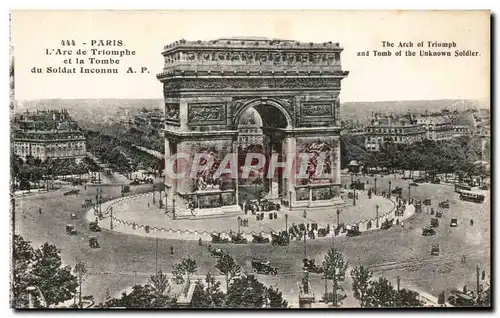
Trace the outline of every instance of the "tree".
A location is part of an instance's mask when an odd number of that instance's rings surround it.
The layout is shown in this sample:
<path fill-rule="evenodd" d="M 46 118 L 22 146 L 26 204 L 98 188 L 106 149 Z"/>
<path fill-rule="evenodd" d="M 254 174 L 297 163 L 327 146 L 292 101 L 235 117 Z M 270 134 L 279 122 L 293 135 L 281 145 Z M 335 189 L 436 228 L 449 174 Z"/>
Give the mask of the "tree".
<path fill-rule="evenodd" d="M 171 289 L 171 288 L 168 282 L 168 277 L 160 270 L 159 272 L 155 274 L 150 276 L 148 280 L 148 284 L 152 286 L 158 295 L 164 295 L 170 293 Z"/>
<path fill-rule="evenodd" d="M 373 276 L 373 272 L 367 268 L 363 266 L 355 266 L 351 271 L 351 276 L 353 281 L 352 285 L 353 293 L 354 297 L 360 302 L 360 307 L 366 307 L 366 299 L 370 284 L 370 280 L 371 280 Z"/>
<path fill-rule="evenodd" d="M 226 292 L 229 288 L 229 282 L 235 277 L 240 275 L 241 269 L 240 267 L 229 254 L 225 254 L 220 258 L 219 258 L 216 265 L 215 266 L 221 273 L 225 275 L 226 285 Z"/>
<path fill-rule="evenodd" d="M 423 302 L 419 299 L 419 295 L 417 292 L 410 290 L 406 289 L 402 289 L 398 292 L 396 292 L 396 298 L 395 305 L 398 307 L 421 307 L 423 306 Z"/>
<path fill-rule="evenodd" d="M 344 259 L 341 253 L 333 248 L 331 248 L 328 252 L 323 262 L 324 275 L 326 279 L 332 280 L 333 286 L 333 303 L 335 307 L 341 300 L 337 292 L 340 288 L 341 292 L 343 288 L 338 286 L 338 282 L 341 282 L 345 280 L 345 274 L 348 264 Z"/>
<path fill-rule="evenodd" d="M 132 291 L 128 294 L 126 292 L 122 293 L 121 298 L 113 298 L 103 304 L 100 304 L 99 307 L 105 307 L 103 308 L 114 307 L 137 308 L 170 308 L 175 306 L 176 300 L 168 295 L 159 295 L 156 289 L 147 283 L 145 286 L 140 285 L 136 285 L 132 287 Z"/>
<path fill-rule="evenodd" d="M 182 284 L 185 282 L 190 280 L 191 275 L 195 273 L 197 269 L 196 261 L 190 258 L 183 258 L 180 263 L 174 264 L 172 274 L 174 275 L 174 279 L 172 280 L 178 284 Z"/>
<path fill-rule="evenodd" d="M 56 246 L 46 243 L 39 249 L 33 249 L 29 241 L 25 241 L 20 235 L 14 235 L 13 266 L 13 291 L 14 305 L 18 308 L 26 307 L 28 303 L 26 288 L 32 286 L 38 288 L 45 300 L 47 306 L 53 305 L 73 298 L 76 292 L 78 286 L 77 277 L 71 274 L 71 266 L 62 266 L 62 260 L 60 256 L 60 251 Z"/>
<path fill-rule="evenodd" d="M 205 277 L 206 288 L 202 281 L 198 280 L 196 283 L 194 292 L 192 298 L 192 306 L 195 308 L 222 308 L 224 305 L 225 295 L 220 289 L 221 283 L 216 281 L 214 277 L 209 273 Z"/>
<path fill-rule="evenodd" d="M 266 299 L 266 287 L 261 283 L 252 275 L 244 276 L 244 275 L 234 279 L 230 285 L 226 295 L 226 299 L 225 306 L 231 308 L 262 308 L 265 303 Z"/>
<path fill-rule="evenodd" d="M 286 308 L 288 307 L 288 303 L 287 301 L 283 299 L 282 293 L 278 288 L 274 289 L 272 286 L 268 288 L 267 293 L 267 297 L 269 301 L 269 306 L 272 308 Z"/>
<path fill-rule="evenodd" d="M 366 307 L 393 307 L 395 304 L 396 292 L 391 283 L 387 279 L 383 277 L 379 277 L 379 279 L 375 281 L 370 281 L 370 286 L 367 293 L 366 302 Z"/>

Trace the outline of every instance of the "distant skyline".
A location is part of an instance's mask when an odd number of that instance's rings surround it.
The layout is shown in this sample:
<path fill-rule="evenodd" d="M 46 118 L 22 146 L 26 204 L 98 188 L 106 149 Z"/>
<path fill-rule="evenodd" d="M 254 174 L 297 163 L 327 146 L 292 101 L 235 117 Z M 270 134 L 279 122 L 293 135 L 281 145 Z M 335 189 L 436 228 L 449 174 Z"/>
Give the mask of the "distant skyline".
<path fill-rule="evenodd" d="M 430 11 L 426 12 L 350 11 L 152 11 L 74 11 L 42 11 L 32 12 L 14 11 L 12 15 L 12 42 L 14 46 L 16 100 L 57 99 L 163 99 L 162 86 L 154 74 L 162 72 L 163 64 L 162 50 L 163 46 L 181 39 L 194 40 L 207 40 L 231 37 L 253 36 L 295 40 L 306 42 L 338 41 L 344 49 L 341 56 L 343 69 L 350 72 L 348 77 L 342 81 L 341 102 L 404 101 L 453 99 L 489 100 L 490 78 L 489 12 L 448 12 Z M 91 76 L 82 74 L 62 75 L 30 73 L 31 67 L 62 66 L 62 57 L 46 56 L 44 52 L 48 48 L 60 48 L 62 39 L 74 39 L 79 42 L 101 39 L 122 40 L 126 48 L 137 51 L 135 56 L 122 58 L 121 63 L 135 68 L 147 66 L 151 74 L 110 74 L 99 76 Z M 421 40 L 445 42 L 455 41 L 460 49 L 471 49 L 482 54 L 478 57 L 411 57 L 359 57 L 356 52 L 376 49 L 381 50 L 381 41 L 411 41 L 415 43 Z"/>

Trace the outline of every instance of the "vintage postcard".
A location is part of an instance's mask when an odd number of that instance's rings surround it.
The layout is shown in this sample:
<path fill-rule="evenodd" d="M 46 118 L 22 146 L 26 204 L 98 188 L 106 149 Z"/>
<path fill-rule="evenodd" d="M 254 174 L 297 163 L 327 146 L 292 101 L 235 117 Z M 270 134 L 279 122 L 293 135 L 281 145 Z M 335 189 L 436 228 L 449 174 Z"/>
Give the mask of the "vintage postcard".
<path fill-rule="evenodd" d="M 10 169 L 11 173 L 11 306 L 15 308 L 310 308 L 491 307 L 491 254 L 490 11 L 11 11 Z"/>

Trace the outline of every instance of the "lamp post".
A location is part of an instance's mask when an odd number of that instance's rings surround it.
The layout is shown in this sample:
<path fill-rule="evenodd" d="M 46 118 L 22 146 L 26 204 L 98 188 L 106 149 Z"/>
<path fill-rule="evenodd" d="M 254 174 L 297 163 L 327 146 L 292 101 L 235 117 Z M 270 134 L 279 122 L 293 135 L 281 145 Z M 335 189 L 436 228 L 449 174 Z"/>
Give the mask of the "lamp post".
<path fill-rule="evenodd" d="M 173 196 L 172 199 L 172 218 L 175 219 L 176 217 L 175 213 L 176 213 L 175 207 L 176 205 L 175 203 L 176 199 L 175 201 L 175 196 Z"/>
<path fill-rule="evenodd" d="M 351 172 L 351 188 L 354 182 L 353 178 L 354 176 L 353 172 Z"/>
<path fill-rule="evenodd" d="M 288 218 L 288 214 L 285 213 L 285 229 L 288 234 L 288 228 L 287 224 Z"/>
<path fill-rule="evenodd" d="M 388 195 L 390 200 L 391 194 L 391 184 L 392 182 L 391 181 L 387 182 L 389 183 L 389 194 Z"/>
<path fill-rule="evenodd" d="M 408 185 L 408 204 L 410 204 L 411 192 L 411 187 L 412 186 Z"/>
<path fill-rule="evenodd" d="M 237 217 L 238 225 L 238 235 L 240 235 L 240 229 L 241 221 L 241 217 L 239 216 Z"/>
<path fill-rule="evenodd" d="M 353 188 L 353 206 L 356 206 L 356 188 Z"/>
<path fill-rule="evenodd" d="M 113 208 L 111 205 L 110 210 L 110 229 L 113 230 Z"/>
<path fill-rule="evenodd" d="M 376 227 L 379 228 L 379 220 L 378 216 L 379 212 L 379 205 L 376 205 Z"/>
<path fill-rule="evenodd" d="M 339 209 L 338 208 L 336 212 L 337 214 L 337 227 L 339 227 L 340 221 L 339 217 L 341 210 Z"/>
<path fill-rule="evenodd" d="M 153 204 L 155 204 L 155 187 L 153 184 Z"/>
<path fill-rule="evenodd" d="M 289 207 L 291 211 L 292 208 L 292 192 L 290 189 L 289 194 Z"/>
<path fill-rule="evenodd" d="M 377 193 L 377 179 L 375 176 L 374 181 L 374 190 L 376 196 Z"/>

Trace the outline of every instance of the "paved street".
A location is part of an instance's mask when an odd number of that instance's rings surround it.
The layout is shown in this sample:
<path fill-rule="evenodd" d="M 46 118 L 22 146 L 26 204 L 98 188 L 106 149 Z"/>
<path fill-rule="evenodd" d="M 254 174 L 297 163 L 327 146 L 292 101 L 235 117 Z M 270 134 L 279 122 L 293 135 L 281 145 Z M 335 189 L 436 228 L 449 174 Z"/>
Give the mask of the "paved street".
<path fill-rule="evenodd" d="M 475 268 L 478 264 L 489 275 L 490 250 L 490 210 L 489 193 L 483 205 L 460 201 L 450 185 L 422 184 L 411 189 L 411 196 L 417 199 L 431 198 L 433 207 L 437 209 L 438 202 L 447 199 L 451 201 L 450 209 L 443 209 L 444 214 L 435 236 L 425 237 L 421 235 L 421 228 L 429 223 L 430 216 L 425 212 L 416 215 L 402 227 L 394 227 L 386 231 L 373 231 L 357 237 L 340 237 L 335 240 L 335 245 L 344 255 L 352 267 L 361 263 L 371 267 L 375 272 L 395 281 L 396 276 L 401 276 L 401 285 L 418 289 L 436 296 L 443 290 L 467 285 L 472 289 L 475 285 Z M 113 294 L 138 283 L 145 283 L 148 275 L 155 271 L 155 239 L 104 231 L 97 234 L 102 248 L 93 251 L 88 245 L 88 237 L 92 235 L 84 218 L 87 209 L 80 207 L 84 199 L 95 196 L 95 188 L 89 187 L 77 196 L 62 196 L 63 190 L 17 199 L 15 230 L 37 246 L 47 241 L 58 246 L 66 263 L 74 265 L 76 257 L 84 259 L 88 265 L 90 273 L 84 284 L 84 293 L 94 295 L 97 301 L 102 300 L 107 289 Z M 297 282 L 301 276 L 301 259 L 304 254 L 304 243 L 293 241 L 288 247 L 276 247 L 269 245 L 229 245 L 220 247 L 228 250 L 246 271 L 251 271 L 250 262 L 253 257 L 268 258 L 273 265 L 278 267 L 280 273 L 275 277 L 258 275 L 264 283 L 277 284 L 287 298 L 296 299 Z M 163 240 L 159 241 L 158 266 L 165 271 L 170 271 L 172 265 L 184 256 L 194 257 L 198 265 L 198 274 L 209 272 L 215 273 L 215 260 L 210 257 L 206 246 L 199 246 L 196 241 Z M 328 240 L 307 240 L 307 254 L 320 262 L 333 242 Z M 103 186 L 103 198 L 108 199 L 119 196 L 120 186 Z M 324 282 L 318 278 L 312 278 L 312 284 L 317 297 L 324 291 Z M 408 195 L 408 180 L 392 179 L 392 187 L 403 186 L 403 197 Z M 77 236 L 66 236 L 65 227 L 66 223 L 74 223 L 79 231 Z M 430 256 L 430 246 L 434 241 L 441 246 L 441 256 Z M 457 228 L 449 229 L 450 217 L 457 217 L 460 223 Z M 388 176 L 377 180 L 377 188 L 387 187 Z M 134 193 L 150 190 L 150 186 L 131 187 Z M 78 214 L 80 218 L 74 222 L 70 219 L 70 212 Z M 474 227 L 469 225 L 470 218 L 474 218 Z M 466 263 L 461 263 L 462 255 L 466 255 Z M 42 215 L 38 215 L 38 206 L 42 207 Z M 174 246 L 174 255 L 170 254 L 170 246 Z"/>

